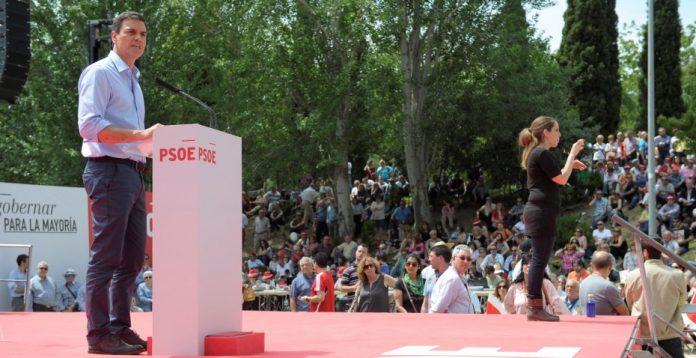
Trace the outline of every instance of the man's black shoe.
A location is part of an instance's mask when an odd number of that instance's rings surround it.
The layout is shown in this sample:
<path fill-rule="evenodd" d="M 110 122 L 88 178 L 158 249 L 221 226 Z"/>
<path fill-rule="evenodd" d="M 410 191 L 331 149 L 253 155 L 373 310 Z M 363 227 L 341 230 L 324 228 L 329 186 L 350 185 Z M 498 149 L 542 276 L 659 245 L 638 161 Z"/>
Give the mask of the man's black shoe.
<path fill-rule="evenodd" d="M 142 346 L 147 351 L 147 341 L 143 340 L 137 333 L 130 329 L 127 329 L 117 335 L 122 341 L 126 343 L 131 345 Z"/>
<path fill-rule="evenodd" d="M 112 334 L 109 334 L 93 345 L 89 345 L 88 353 L 115 355 L 138 355 L 146 350 L 141 345 L 131 345 L 124 342 L 118 337 Z"/>

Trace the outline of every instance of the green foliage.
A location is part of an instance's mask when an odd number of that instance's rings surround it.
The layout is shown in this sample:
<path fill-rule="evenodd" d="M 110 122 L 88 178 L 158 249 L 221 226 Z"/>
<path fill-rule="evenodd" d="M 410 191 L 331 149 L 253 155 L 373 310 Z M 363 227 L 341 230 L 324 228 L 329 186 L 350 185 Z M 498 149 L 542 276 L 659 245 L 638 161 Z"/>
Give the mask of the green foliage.
<path fill-rule="evenodd" d="M 625 24 L 619 39 L 619 46 L 620 74 L 622 91 L 621 100 L 621 121 L 619 127 L 620 130 L 632 130 L 636 128 L 645 127 L 646 117 L 641 117 L 640 96 L 639 84 L 642 79 L 642 75 L 640 71 L 640 64 L 641 48 L 640 37 L 641 31 L 634 21 L 629 24 Z"/>
<path fill-rule="evenodd" d="M 619 75 L 617 16 L 615 10 L 616 0 L 569 0 L 567 9 L 564 15 L 564 24 L 562 41 L 558 56 L 559 63 L 568 70 L 570 78 L 570 91 L 569 100 L 572 105 L 576 106 L 580 121 L 587 125 L 599 125 L 603 132 L 613 132 L 618 128 L 621 102 L 621 87 Z"/>
<path fill-rule="evenodd" d="M 680 54 L 682 30 L 679 17 L 677 0 L 654 0 L 654 51 L 655 114 L 655 118 L 660 116 L 680 118 L 685 111 L 684 103 L 682 98 Z M 647 45 L 647 29 L 644 33 L 643 50 L 640 61 L 643 79 L 640 83 L 641 118 L 647 118 Z"/>
<path fill-rule="evenodd" d="M 588 234 L 591 232 L 590 227 L 584 219 L 584 215 L 581 213 L 575 213 L 571 214 L 563 214 L 558 217 L 557 222 L 557 235 L 555 245 L 555 249 L 563 248 L 573 235 L 575 228 L 579 226 L 584 232 L 586 237 L 592 237 Z"/>

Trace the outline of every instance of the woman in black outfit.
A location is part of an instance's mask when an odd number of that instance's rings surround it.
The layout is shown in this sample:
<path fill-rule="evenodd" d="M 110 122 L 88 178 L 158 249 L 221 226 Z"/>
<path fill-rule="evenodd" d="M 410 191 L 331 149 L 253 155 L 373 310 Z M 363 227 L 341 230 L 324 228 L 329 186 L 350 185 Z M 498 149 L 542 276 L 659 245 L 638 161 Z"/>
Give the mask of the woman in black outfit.
<path fill-rule="evenodd" d="M 543 309 L 542 286 L 544 271 L 549 261 L 554 245 L 556 233 L 556 220 L 560 210 L 560 193 L 559 186 L 565 185 L 574 169 L 584 170 L 586 166 L 581 162 L 575 159 L 584 146 L 584 140 L 580 139 L 573 144 L 564 166 L 560 167 L 549 150 L 558 146 L 561 135 L 557 121 L 550 117 L 542 116 L 535 119 L 529 128 L 523 129 L 519 135 L 519 144 L 523 149 L 521 160 L 521 167 L 527 170 L 527 185 L 530 193 L 529 198 L 524 210 L 525 234 L 532 239 L 532 260 L 527 280 L 527 320 L 536 321 L 559 321 L 558 316 L 548 313 Z"/>

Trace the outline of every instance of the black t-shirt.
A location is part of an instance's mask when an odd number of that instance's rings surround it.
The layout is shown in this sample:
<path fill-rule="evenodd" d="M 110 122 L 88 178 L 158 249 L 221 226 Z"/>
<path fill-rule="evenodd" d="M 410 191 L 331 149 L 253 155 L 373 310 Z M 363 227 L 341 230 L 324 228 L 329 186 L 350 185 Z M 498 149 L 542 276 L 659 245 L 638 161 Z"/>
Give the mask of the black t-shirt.
<path fill-rule="evenodd" d="M 561 174 L 561 169 L 550 151 L 544 148 L 538 147 L 533 149 L 528 158 L 527 167 L 527 185 L 530 192 L 528 203 L 536 206 L 560 209 L 560 192 L 559 185 L 552 181 L 553 178 Z"/>

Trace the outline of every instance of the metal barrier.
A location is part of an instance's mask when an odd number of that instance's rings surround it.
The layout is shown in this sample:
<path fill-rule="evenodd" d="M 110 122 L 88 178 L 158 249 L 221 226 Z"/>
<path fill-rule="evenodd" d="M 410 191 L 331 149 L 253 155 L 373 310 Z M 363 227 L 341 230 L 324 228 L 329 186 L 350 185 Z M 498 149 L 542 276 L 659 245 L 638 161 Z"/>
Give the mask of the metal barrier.
<path fill-rule="evenodd" d="M 0 244 L 0 248 L 24 248 L 28 249 L 28 257 L 27 259 L 28 263 L 28 267 L 31 267 L 32 245 L 28 244 Z M 6 279 L 0 278 L 0 282 L 25 282 L 25 288 L 24 292 L 23 301 L 26 311 L 26 306 L 28 294 L 30 290 L 29 289 L 29 275 L 27 271 L 26 280 Z"/>
<path fill-rule="evenodd" d="M 696 268 L 679 256 L 667 249 L 656 240 L 643 232 L 619 216 L 613 215 L 611 220 L 622 228 L 632 233 L 635 237 L 637 265 L 639 269 L 641 281 L 643 289 L 643 298 L 645 310 L 645 316 L 647 316 L 650 333 L 650 337 L 636 340 L 636 343 L 645 344 L 652 347 L 654 353 L 662 357 L 669 357 L 669 354 L 665 352 L 659 347 L 655 330 L 655 319 L 665 323 L 667 327 L 679 334 L 682 340 L 686 340 L 692 344 L 696 344 L 689 335 L 685 334 L 682 328 L 674 326 L 666 320 L 653 312 L 652 303 L 653 303 L 652 294 L 647 280 L 644 266 L 643 249 L 643 244 L 648 245 L 658 250 L 679 265 L 687 269 L 696 275 Z"/>

